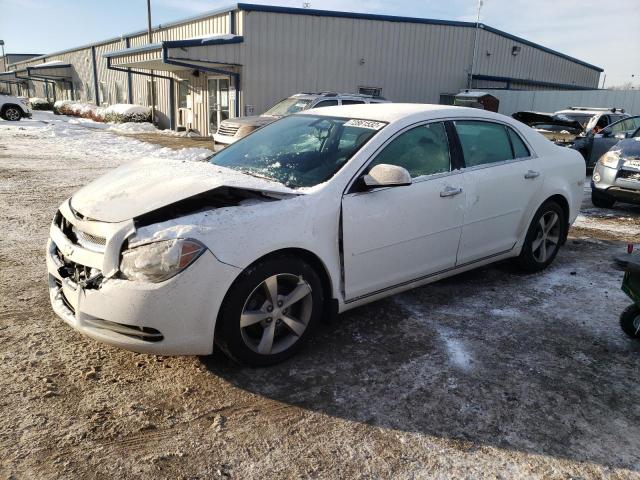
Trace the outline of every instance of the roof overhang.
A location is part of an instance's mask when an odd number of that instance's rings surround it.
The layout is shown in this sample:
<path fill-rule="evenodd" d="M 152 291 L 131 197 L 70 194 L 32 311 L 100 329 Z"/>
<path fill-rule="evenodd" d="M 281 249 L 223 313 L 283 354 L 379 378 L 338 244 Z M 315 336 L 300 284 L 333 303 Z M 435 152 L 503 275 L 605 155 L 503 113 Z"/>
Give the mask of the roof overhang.
<path fill-rule="evenodd" d="M 18 71 L 13 70 L 15 71 L 9 71 L 0 73 L 0 81 L 4 83 L 23 83 L 27 80 L 25 79 L 17 76 Z"/>
<path fill-rule="evenodd" d="M 32 66 L 27 66 L 26 68 L 27 76 L 37 78 L 51 80 L 72 80 L 72 70 L 73 68 L 71 64 L 57 61 L 45 63 Z"/>
<path fill-rule="evenodd" d="M 214 69 L 223 69 L 239 65 L 238 45 L 244 41 L 242 36 L 230 34 L 223 34 L 184 40 L 167 41 L 106 53 L 102 56 L 107 59 L 109 69 L 116 69 L 128 68 L 135 69 L 174 72 L 197 69 L 207 70 Z"/>

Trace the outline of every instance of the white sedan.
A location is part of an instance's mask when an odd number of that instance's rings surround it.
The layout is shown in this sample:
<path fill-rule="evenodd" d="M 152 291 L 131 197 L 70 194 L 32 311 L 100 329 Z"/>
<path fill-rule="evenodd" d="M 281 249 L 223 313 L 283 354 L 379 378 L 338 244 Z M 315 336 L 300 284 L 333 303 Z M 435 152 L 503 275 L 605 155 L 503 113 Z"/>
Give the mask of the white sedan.
<path fill-rule="evenodd" d="M 291 356 L 311 334 L 321 319 L 387 296 L 496 261 L 513 257 L 525 271 L 541 271 L 553 261 L 578 211 L 583 193 L 584 161 L 578 152 L 556 146 L 523 124 L 508 117 L 476 109 L 418 104 L 380 104 L 321 108 L 286 117 L 252 133 L 202 163 L 144 160 L 120 167 L 80 190 L 61 205 L 51 226 L 47 254 L 51 303 L 56 313 L 77 330 L 97 340 L 136 351 L 160 354 L 210 354 L 216 344 L 236 361 L 251 365 L 270 365 Z"/>

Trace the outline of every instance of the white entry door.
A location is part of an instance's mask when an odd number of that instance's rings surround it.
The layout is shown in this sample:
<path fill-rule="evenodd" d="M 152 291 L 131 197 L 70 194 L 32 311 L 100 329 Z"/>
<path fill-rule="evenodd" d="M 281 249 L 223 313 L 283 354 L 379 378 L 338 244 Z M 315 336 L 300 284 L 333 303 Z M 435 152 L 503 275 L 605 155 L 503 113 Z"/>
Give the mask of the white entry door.
<path fill-rule="evenodd" d="M 443 123 L 437 122 L 407 129 L 389 142 L 368 167 L 380 164 L 393 164 L 406 168 L 414 179 L 410 186 L 391 187 L 362 192 L 346 193 L 342 203 L 344 278 L 346 300 L 351 300 L 401 285 L 455 266 L 464 213 L 465 195 L 460 172 L 451 172 L 451 162 L 446 132 Z"/>
<path fill-rule="evenodd" d="M 208 85 L 209 121 L 209 134 L 211 135 L 216 132 L 219 125 L 225 119 L 229 118 L 230 110 L 229 93 L 230 87 L 228 78 L 208 78 Z"/>

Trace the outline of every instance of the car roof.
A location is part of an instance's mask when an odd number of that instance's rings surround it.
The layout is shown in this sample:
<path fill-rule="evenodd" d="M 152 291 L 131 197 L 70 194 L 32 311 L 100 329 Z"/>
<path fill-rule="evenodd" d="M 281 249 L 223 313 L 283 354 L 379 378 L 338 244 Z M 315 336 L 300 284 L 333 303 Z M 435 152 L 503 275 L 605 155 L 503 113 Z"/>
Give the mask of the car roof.
<path fill-rule="evenodd" d="M 334 106 L 302 111 L 298 115 L 304 114 L 364 119 L 385 122 L 392 122 L 414 116 L 423 119 L 450 117 L 476 117 L 488 119 L 495 119 L 511 123 L 516 121 L 509 117 L 484 110 L 466 107 L 430 104 L 404 103 L 372 103 L 343 106 Z"/>

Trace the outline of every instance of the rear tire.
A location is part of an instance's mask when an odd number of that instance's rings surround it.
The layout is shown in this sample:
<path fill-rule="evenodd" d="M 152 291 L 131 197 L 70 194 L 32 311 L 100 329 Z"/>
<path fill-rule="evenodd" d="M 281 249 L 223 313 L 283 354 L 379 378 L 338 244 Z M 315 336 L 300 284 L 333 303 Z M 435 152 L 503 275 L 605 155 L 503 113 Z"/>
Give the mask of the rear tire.
<path fill-rule="evenodd" d="M 298 258 L 290 256 L 275 256 L 261 261 L 247 268 L 232 285 L 223 302 L 218 318 L 215 339 L 216 344 L 232 359 L 239 363 L 255 367 L 269 366 L 286 360 L 298 351 L 313 333 L 323 313 L 324 294 L 320 278 L 311 266 Z"/>
<path fill-rule="evenodd" d="M 526 235 L 522 250 L 517 260 L 519 267 L 526 272 L 537 272 L 542 270 L 552 263 L 556 256 L 562 243 L 566 237 L 568 228 L 566 216 L 562 207 L 553 201 L 546 201 L 538 210 L 534 216 Z"/>
<path fill-rule="evenodd" d="M 593 205 L 599 208 L 612 208 L 615 203 L 615 199 L 613 199 L 593 189 L 592 188 L 591 198 Z"/>
<path fill-rule="evenodd" d="M 3 109 L 0 115 L 4 120 L 11 121 L 19 121 L 22 117 L 22 112 L 19 108 L 12 106 L 8 106 Z"/>
<path fill-rule="evenodd" d="M 636 339 L 640 339 L 640 307 L 634 304 L 629 306 L 624 310 L 620 316 L 620 324 L 623 331 L 630 337 Z"/>

